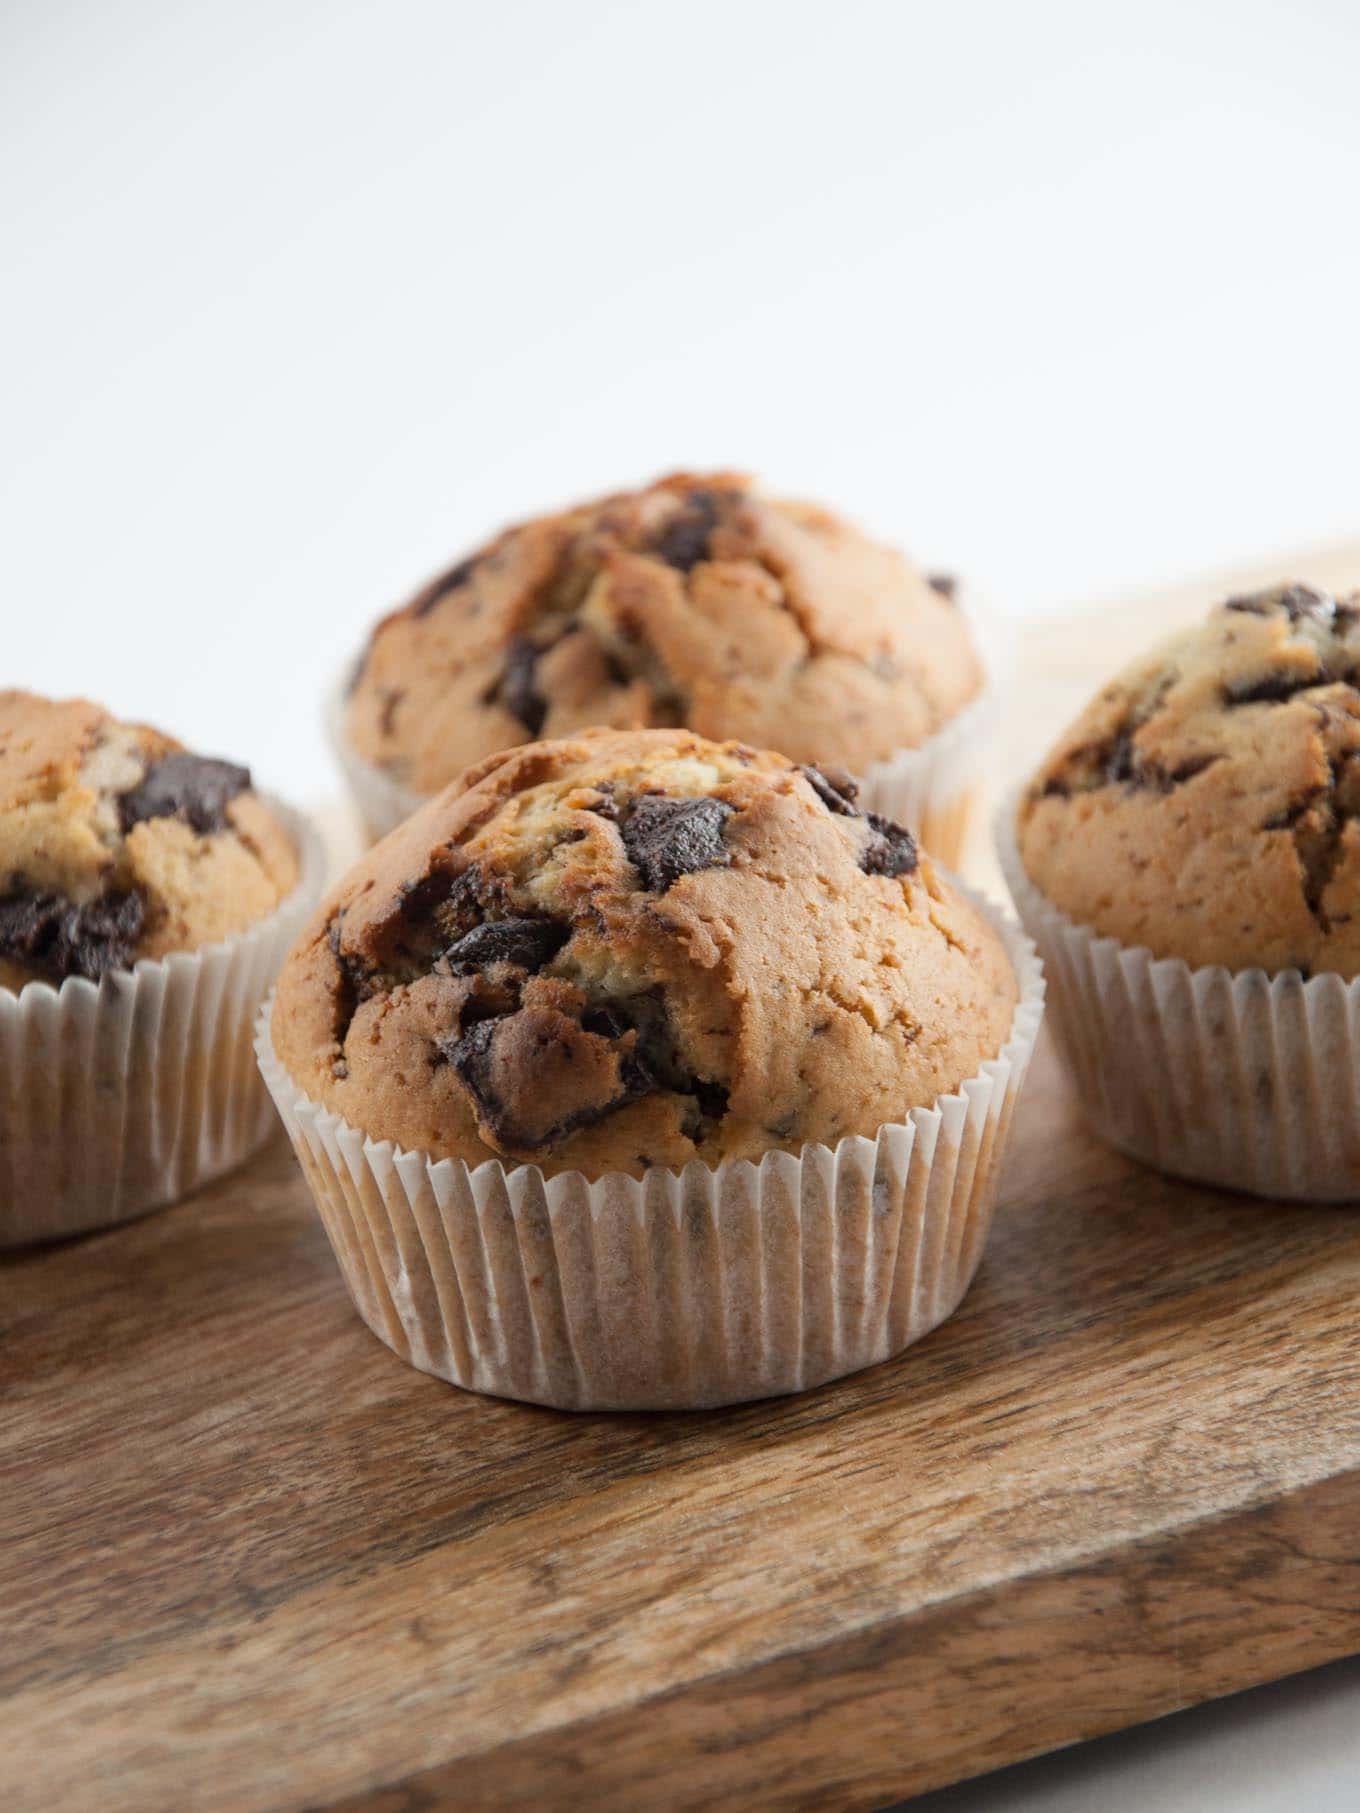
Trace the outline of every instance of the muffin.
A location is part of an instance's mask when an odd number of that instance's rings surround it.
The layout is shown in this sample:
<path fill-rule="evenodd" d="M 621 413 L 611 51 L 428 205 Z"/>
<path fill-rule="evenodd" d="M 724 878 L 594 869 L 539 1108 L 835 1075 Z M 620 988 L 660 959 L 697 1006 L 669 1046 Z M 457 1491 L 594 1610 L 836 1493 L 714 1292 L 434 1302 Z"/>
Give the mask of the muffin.
<path fill-rule="evenodd" d="M 194 754 L 155 730 L 119 722 L 94 703 L 0 692 L 0 1034 L 6 1087 L 0 1093 L 0 1245 L 63 1234 L 126 1218 L 170 1199 L 244 1156 L 269 1125 L 267 1106 L 249 1065 L 249 1029 L 260 1000 L 310 901 L 300 883 L 304 845 L 298 821 L 254 792 L 247 768 Z"/>
<path fill-rule="evenodd" d="M 796 760 L 840 766 L 864 778 L 867 805 L 908 819 L 942 860 L 956 856 L 980 732 L 982 666 L 951 580 L 927 577 L 823 508 L 765 498 L 744 476 L 682 474 L 509 529 L 439 577 L 377 627 L 351 676 L 338 727 L 338 745 L 371 831 L 380 835 L 469 764 L 517 744 L 578 733 L 587 727 L 686 727 L 708 737 L 779 747 Z"/>
<path fill-rule="evenodd" d="M 1271 1195 L 1336 1198 L 1360 1195 L 1360 1107 L 1352 1048 L 1360 954 L 1360 593 L 1341 601 L 1306 585 L 1287 584 L 1227 601 L 1103 689 L 1054 747 L 1002 823 L 1002 854 L 1018 905 L 1049 966 L 1059 1041 L 1089 1113 L 1104 1136 L 1147 1161 L 1189 1176 Z"/>
<path fill-rule="evenodd" d="M 1037 1020 L 1038 978 L 1022 945 L 935 868 L 906 830 L 861 807 L 849 776 L 679 730 L 603 731 L 502 752 L 467 772 L 372 850 L 322 905 L 285 961 L 260 1055 L 359 1309 L 377 1333 L 415 1365 L 474 1388 L 571 1407 L 639 1407 L 732 1401 L 811 1385 L 896 1351 L 951 1311 L 971 1278 L 991 1214 L 1000 1149 Z"/>

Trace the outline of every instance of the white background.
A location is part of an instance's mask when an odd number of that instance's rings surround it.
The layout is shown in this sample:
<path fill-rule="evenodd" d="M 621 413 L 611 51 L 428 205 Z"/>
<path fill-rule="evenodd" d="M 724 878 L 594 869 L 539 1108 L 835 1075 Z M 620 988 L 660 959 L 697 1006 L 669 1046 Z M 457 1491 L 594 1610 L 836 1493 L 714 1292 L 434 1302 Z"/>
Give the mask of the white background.
<path fill-rule="evenodd" d="M 7 678 L 52 690 L 85 690 L 257 767 L 264 779 L 305 799 L 333 785 L 316 722 L 316 696 L 370 619 L 439 563 L 508 517 L 687 462 L 746 464 L 779 489 L 826 497 L 931 561 L 959 566 L 1009 610 L 1039 612 L 1242 557 L 1324 541 L 1360 528 L 1360 10 L 1352 4 L 865 4 L 860 0 L 479 0 L 476 5 L 0 0 L 0 555 Z"/>
<path fill-rule="evenodd" d="M 841 0 L 481 0 L 468 5 L 0 0 L 0 682 L 91 693 L 211 751 L 250 759 L 261 779 L 306 801 L 334 787 L 317 720 L 318 695 L 373 615 L 503 519 L 687 462 L 747 465 L 778 489 L 825 497 L 931 561 L 961 568 L 1004 608 L 1026 618 L 1235 561 L 1360 532 L 1360 9 L 1352 4 L 899 4 Z M 1087 1787 L 1124 1784 L 1109 1806 L 1351 1807 L 1360 1796 L 1360 1703 L 1355 1676 L 1264 1703 L 1273 1742 L 1136 1739 L 1089 1753 Z M 1241 1778 L 1211 1801 L 1193 1763 L 1217 1743 Z M 1332 1776 L 1332 1801 L 1299 1790 Z"/>

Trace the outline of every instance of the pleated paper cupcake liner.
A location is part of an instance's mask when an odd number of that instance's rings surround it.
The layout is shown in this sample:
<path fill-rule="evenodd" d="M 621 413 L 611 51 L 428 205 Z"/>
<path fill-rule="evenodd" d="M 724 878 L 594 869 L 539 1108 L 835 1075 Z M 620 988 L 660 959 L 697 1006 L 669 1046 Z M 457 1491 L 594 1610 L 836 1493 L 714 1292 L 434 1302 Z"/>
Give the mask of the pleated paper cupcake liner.
<path fill-rule="evenodd" d="M 300 878 L 292 894 L 270 916 L 229 940 L 110 973 L 99 983 L 69 977 L 59 988 L 37 981 L 16 992 L 0 987 L 0 1247 L 56 1238 L 125 1221 L 176 1200 L 243 1161 L 269 1134 L 273 1116 L 253 1058 L 255 1017 L 289 947 L 322 890 L 325 862 L 319 839 L 303 817 L 271 799 L 299 854 Z"/>
<path fill-rule="evenodd" d="M 1041 955 L 1050 983 L 1051 1020 L 1058 1048 L 1090 1123 L 1104 1140 L 1151 1166 L 1188 1179 L 1273 1198 L 1338 1202 L 1360 1197 L 1360 982 L 1325 973 L 1305 981 L 1297 971 L 1234 970 L 1160 958 L 1071 921 L 1031 881 L 1021 862 L 1016 835 L 1017 793 L 999 811 L 996 828 L 998 853 L 1020 917 Z"/>
<path fill-rule="evenodd" d="M 1014 1110 L 1043 1013 L 1043 972 L 1028 938 L 981 901 L 1005 941 L 1021 991 L 1006 1045 L 956 1091 L 865 1137 L 742 1162 L 588 1179 L 576 1171 L 545 1178 L 537 1165 L 467 1164 L 375 1141 L 298 1089 L 274 1054 L 266 1005 L 256 1038 L 260 1066 L 296 1151 L 352 1299 L 369 1328 L 410 1365 L 472 1390 L 568 1409 L 693 1409 L 797 1392 L 891 1357 L 951 1315 L 974 1276 L 991 1223 Z"/>
<path fill-rule="evenodd" d="M 951 869 L 961 865 L 988 747 L 999 716 L 998 696 L 989 686 L 922 746 L 898 751 L 885 760 L 871 765 L 861 779 L 861 804 L 911 828 L 935 859 Z M 374 842 L 388 834 L 424 802 L 424 797 L 360 755 L 344 732 L 344 690 L 334 692 L 326 712 L 327 731 L 366 834 Z"/>

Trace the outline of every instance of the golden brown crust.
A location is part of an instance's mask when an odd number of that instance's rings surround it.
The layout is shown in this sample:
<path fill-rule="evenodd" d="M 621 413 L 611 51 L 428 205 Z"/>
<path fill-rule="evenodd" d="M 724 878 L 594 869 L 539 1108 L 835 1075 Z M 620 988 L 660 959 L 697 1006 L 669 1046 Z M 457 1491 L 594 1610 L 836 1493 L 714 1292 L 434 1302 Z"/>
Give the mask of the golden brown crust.
<path fill-rule="evenodd" d="M 1022 860 L 1033 882 L 1066 915 L 1122 942 L 1197 965 L 1360 975 L 1360 593 L 1342 602 L 1297 584 L 1231 601 L 1107 686 L 1058 742 L 1025 792 L 1017 823 Z"/>
<path fill-rule="evenodd" d="M 1014 977 L 998 937 L 897 828 L 858 813 L 851 784 L 738 744 L 714 745 L 686 731 L 599 732 L 499 754 L 470 771 L 369 852 L 319 910 L 283 967 L 273 1019 L 275 1049 L 297 1085 L 374 1137 L 474 1164 L 498 1156 L 595 1174 L 761 1154 L 875 1129 L 957 1086 L 1005 1043 L 1016 1000 Z"/>
<path fill-rule="evenodd" d="M 966 625 L 942 588 L 825 510 L 763 498 L 740 474 L 680 475 L 508 530 L 380 623 L 371 641 L 345 711 L 347 733 L 361 754 L 419 792 L 431 793 L 490 751 L 599 725 L 627 728 L 683 724 L 714 739 L 737 738 L 860 771 L 897 749 L 923 743 L 977 693 L 982 672 Z"/>
<path fill-rule="evenodd" d="M 36 978 L 58 983 L 70 974 L 96 979 L 107 970 L 229 937 L 270 912 L 298 882 L 297 859 L 289 838 L 268 807 L 249 788 L 249 775 L 234 765 L 190 756 L 175 740 L 144 726 L 123 724 L 87 700 L 52 701 L 19 691 L 0 692 L 0 985 L 15 989 Z"/>

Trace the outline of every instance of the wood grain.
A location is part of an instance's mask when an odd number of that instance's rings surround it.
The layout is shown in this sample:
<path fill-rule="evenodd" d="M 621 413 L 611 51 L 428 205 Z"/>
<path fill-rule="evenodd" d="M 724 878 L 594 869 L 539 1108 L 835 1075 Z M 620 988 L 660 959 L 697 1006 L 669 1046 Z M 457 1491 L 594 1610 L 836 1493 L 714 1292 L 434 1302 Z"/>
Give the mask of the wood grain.
<path fill-rule="evenodd" d="M 468 1396 L 400 1366 L 353 1314 L 289 1153 L 280 1141 L 234 1179 L 128 1229 L 0 1261 L 0 1806 L 121 1809 L 528 1807 L 867 1807 L 1360 1649 L 1360 1213 L 1274 1206 L 1181 1185 L 1141 1170 L 1090 1139 L 1041 1043 L 983 1272 L 957 1317 L 900 1360 L 798 1399 L 694 1416 L 571 1416 Z M 1107 617 L 1022 648 L 1012 750 L 1044 742 L 1130 625 Z M 1138 639 L 1197 609 L 1223 581 L 1138 608 Z M 1360 550 L 1290 567 L 1335 585 L 1360 574 Z"/>
<path fill-rule="evenodd" d="M 1099 1147 L 1082 1132 L 1047 1052 L 1040 1055 L 995 1236 L 977 1285 L 956 1318 L 903 1359 L 800 1399 L 695 1416 L 578 1418 L 467 1396 L 401 1367 L 355 1319 L 283 1145 L 193 1203 L 120 1232 L 5 1261 L 0 1273 L 0 1623 L 0 1799 L 6 1807 L 631 1806 L 644 1779 L 650 1806 L 866 1806 L 1360 1648 L 1360 1216 L 1332 1209 L 1278 1209 L 1166 1182 Z"/>

